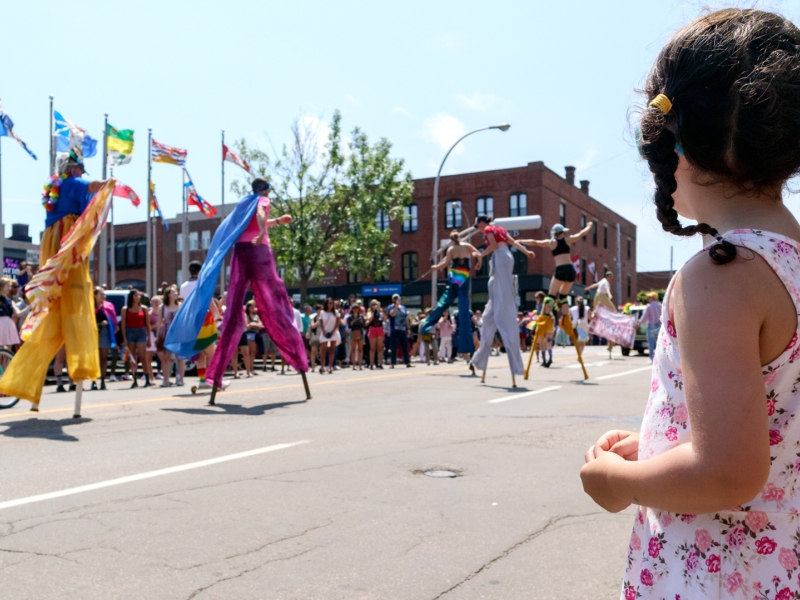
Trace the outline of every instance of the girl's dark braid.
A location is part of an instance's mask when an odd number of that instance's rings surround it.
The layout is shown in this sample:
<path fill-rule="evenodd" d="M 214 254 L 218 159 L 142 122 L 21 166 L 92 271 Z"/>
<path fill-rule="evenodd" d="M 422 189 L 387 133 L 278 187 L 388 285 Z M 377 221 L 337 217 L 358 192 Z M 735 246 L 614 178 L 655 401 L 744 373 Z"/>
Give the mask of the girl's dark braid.
<path fill-rule="evenodd" d="M 725 264 L 736 258 L 736 248 L 731 242 L 724 240 L 716 229 L 705 223 L 698 223 L 697 225 L 683 226 L 674 207 L 674 200 L 672 194 L 677 190 L 677 182 L 675 176 L 679 161 L 676 149 L 677 140 L 674 134 L 665 124 L 665 116 L 658 107 L 648 107 L 647 112 L 653 112 L 643 118 L 643 125 L 650 125 L 652 130 L 660 127 L 660 131 L 650 136 L 648 140 L 642 139 L 642 153 L 647 160 L 650 169 L 654 176 L 656 187 L 654 198 L 657 217 L 662 226 L 663 230 L 674 235 L 690 237 L 696 234 L 713 235 L 718 242 L 709 248 L 709 255 L 715 264 Z"/>

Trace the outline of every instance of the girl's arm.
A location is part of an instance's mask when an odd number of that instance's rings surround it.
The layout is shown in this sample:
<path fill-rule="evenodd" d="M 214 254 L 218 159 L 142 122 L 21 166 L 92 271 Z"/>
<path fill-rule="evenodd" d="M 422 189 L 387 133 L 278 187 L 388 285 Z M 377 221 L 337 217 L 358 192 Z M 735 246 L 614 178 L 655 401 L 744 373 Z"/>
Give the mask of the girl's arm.
<path fill-rule="evenodd" d="M 479 258 L 483 259 L 482 258 L 490 254 L 496 250 L 498 245 L 494 234 L 490 233 L 485 236 L 488 242 L 487 247 L 481 252 L 479 254 Z"/>
<path fill-rule="evenodd" d="M 509 243 L 532 259 L 535 258 L 535 254 L 533 251 L 529 250 L 519 242 L 513 238 L 509 235 L 507 238 Z"/>
<path fill-rule="evenodd" d="M 686 265 L 676 280 L 671 298 L 678 335 L 677 345 L 682 361 L 685 394 L 692 431 L 692 440 L 650 459 L 631 462 L 600 444 L 587 453 L 588 462 L 580 472 L 585 490 L 604 508 L 616 512 L 633 503 L 671 512 L 692 514 L 714 512 L 747 503 L 760 492 L 768 478 L 770 466 L 770 428 L 767 412 L 762 365 L 774 360 L 789 343 L 797 322 L 796 311 L 782 284 L 762 261 L 738 261 L 721 268 L 702 256 Z M 730 315 L 737 315 L 735 328 L 728 322 Z M 654 430 L 650 435 L 665 435 Z"/>
<path fill-rule="evenodd" d="M 540 240 L 535 240 L 531 239 L 529 240 L 519 240 L 519 244 L 531 245 L 550 248 L 553 241 L 552 239 Z"/>
<path fill-rule="evenodd" d="M 120 321 L 121 332 L 123 341 L 123 344 L 126 344 L 126 323 L 127 307 L 123 307 L 122 309 Z"/>
<path fill-rule="evenodd" d="M 431 265 L 431 271 L 438 270 L 443 268 L 449 264 L 452 250 L 453 246 L 450 246 L 446 252 L 444 257 L 441 262 Z"/>
<path fill-rule="evenodd" d="M 579 232 L 568 237 L 568 243 L 572 244 L 577 241 L 584 236 L 589 233 L 593 226 L 591 222 Z"/>

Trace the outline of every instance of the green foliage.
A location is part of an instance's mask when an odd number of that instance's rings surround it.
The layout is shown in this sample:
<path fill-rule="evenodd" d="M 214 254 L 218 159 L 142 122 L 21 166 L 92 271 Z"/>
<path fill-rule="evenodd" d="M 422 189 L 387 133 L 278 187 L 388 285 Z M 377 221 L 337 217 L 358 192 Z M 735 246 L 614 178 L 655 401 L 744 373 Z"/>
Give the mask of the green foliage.
<path fill-rule="evenodd" d="M 308 282 L 320 278 L 325 270 L 347 269 L 352 272 L 362 271 L 371 280 L 388 273 L 392 262 L 380 260 L 381 256 L 390 254 L 395 244 L 390 243 L 390 230 L 381 231 L 377 223 L 379 211 L 386 211 L 392 220 L 402 219 L 404 206 L 411 202 L 413 187 L 410 174 L 403 172 L 403 160 L 390 157 L 391 144 L 385 137 L 370 145 L 367 135 L 357 128 L 353 130 L 345 153 L 342 146 L 341 115 L 336 110 L 330 124 L 330 132 L 321 150 L 317 141 L 319 129 L 298 117 L 291 126 L 292 141 L 273 157 L 258 149 L 251 148 L 243 138 L 237 143 L 238 149 L 251 166 L 253 176 L 267 177 L 271 184 L 271 219 L 288 213 L 294 219 L 290 225 L 270 228 L 270 241 L 279 264 L 284 267 L 287 283 L 300 285 L 301 295 L 305 301 Z M 231 188 L 241 196 L 250 192 L 248 185 L 234 183 Z"/>
<path fill-rule="evenodd" d="M 636 297 L 638 302 L 645 304 L 648 302 L 646 295 L 652 292 L 657 293 L 659 302 L 663 302 L 663 299 L 666 291 L 664 288 L 659 290 L 646 290 L 638 292 Z"/>

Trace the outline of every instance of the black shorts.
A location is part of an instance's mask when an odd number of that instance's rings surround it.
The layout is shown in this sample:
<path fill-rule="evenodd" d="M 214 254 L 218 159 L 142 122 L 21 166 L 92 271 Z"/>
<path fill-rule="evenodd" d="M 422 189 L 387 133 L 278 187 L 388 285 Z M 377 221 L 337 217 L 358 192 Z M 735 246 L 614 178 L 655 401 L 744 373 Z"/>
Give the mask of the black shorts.
<path fill-rule="evenodd" d="M 573 283 L 576 279 L 576 272 L 574 266 L 570 264 L 560 265 L 556 267 L 554 275 L 554 279 L 564 282 Z"/>

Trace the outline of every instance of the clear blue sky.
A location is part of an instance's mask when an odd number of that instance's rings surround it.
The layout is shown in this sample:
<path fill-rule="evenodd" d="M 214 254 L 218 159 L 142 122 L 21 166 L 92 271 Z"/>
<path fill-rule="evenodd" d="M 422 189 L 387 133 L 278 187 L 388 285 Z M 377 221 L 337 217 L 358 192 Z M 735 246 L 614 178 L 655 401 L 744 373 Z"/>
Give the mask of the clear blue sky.
<path fill-rule="evenodd" d="M 464 131 L 504 121 L 513 125 L 507 133 L 492 131 L 473 135 L 448 161 L 445 173 L 504 168 L 539 160 L 560 174 L 566 164 L 578 166 L 577 179 L 590 179 L 592 195 L 638 225 L 638 270 L 668 269 L 670 244 L 675 246 L 676 268 L 699 247 L 699 241 L 676 240 L 661 232 L 650 206 L 650 177 L 632 145 L 627 116 L 638 100 L 635 92 L 670 32 L 700 14 L 700 2 L 644 2 L 637 0 L 550 2 L 517 1 L 297 2 L 291 3 L 141 0 L 125 3 L 92 0 L 70 3 L 43 1 L 4 3 L 0 53 L 3 57 L 0 99 L 39 161 L 33 162 L 10 138 L 2 138 L 3 216 L 9 234 L 12 222 L 29 223 L 35 240 L 43 227 L 44 211 L 38 198 L 48 172 L 48 95 L 56 95 L 55 109 L 100 140 L 105 111 L 114 127 L 135 129 L 137 148 L 132 164 L 116 169 L 115 176 L 145 196 L 147 127 L 158 141 L 188 149 L 188 167 L 201 195 L 216 204 L 220 196 L 220 132 L 223 128 L 229 141 L 243 137 L 265 149 L 287 141 L 291 122 L 300 114 L 327 122 L 336 108 L 343 112 L 345 129 L 359 125 L 372 138 L 387 137 L 414 177 L 433 176 L 448 146 Z M 178 167 L 154 164 L 154 179 L 165 216 L 172 217 L 181 209 L 181 175 Z M 770 3 L 770 7 L 800 23 L 800 0 Z M 117 203 L 117 222 L 142 220 L 146 211 Z M 91 176 L 99 178 L 102 169 L 99 155 L 86 163 Z M 227 182 L 238 176 L 238 166 L 226 165 Z"/>

